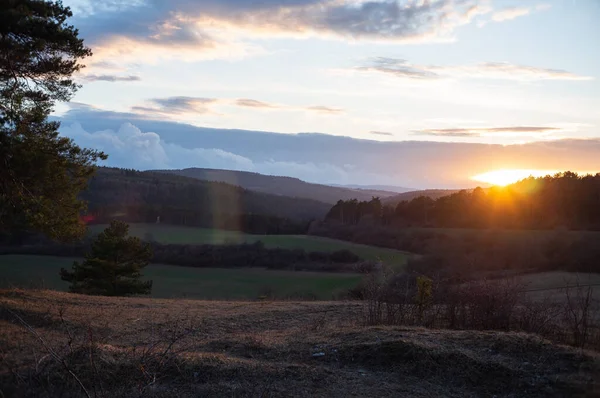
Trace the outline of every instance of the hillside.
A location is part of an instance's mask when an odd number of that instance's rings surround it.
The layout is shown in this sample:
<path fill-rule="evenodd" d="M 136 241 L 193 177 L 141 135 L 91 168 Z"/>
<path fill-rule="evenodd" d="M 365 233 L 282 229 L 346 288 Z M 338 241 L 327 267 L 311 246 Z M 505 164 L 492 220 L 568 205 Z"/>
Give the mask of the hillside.
<path fill-rule="evenodd" d="M 238 186 L 253 191 L 277 195 L 309 199 L 332 204 L 340 200 L 356 199 L 361 200 L 369 200 L 374 196 L 383 198 L 395 195 L 395 192 L 375 189 L 359 189 L 309 183 L 296 178 L 280 176 L 270 176 L 251 172 L 200 168 L 188 168 L 180 170 L 154 170 L 157 172 L 195 178 L 199 180 L 221 182 Z"/>
<path fill-rule="evenodd" d="M 276 218 L 304 222 L 308 220 L 323 217 L 329 208 L 328 204 L 314 200 L 274 195 L 252 191 L 228 184 L 154 172 L 140 172 L 132 170 L 109 168 L 100 168 L 90 182 L 88 190 L 82 193 L 82 198 L 89 201 L 89 211 L 97 222 L 105 222 L 113 218 L 120 217 L 129 222 L 156 222 L 158 216 L 162 223 L 232 229 L 242 226 L 253 227 L 257 233 L 269 232 L 263 228 L 254 228 L 258 224 L 272 224 L 276 222 L 278 230 L 288 228 L 279 220 L 272 220 Z"/>
<path fill-rule="evenodd" d="M 402 193 L 384 198 L 382 198 L 382 203 L 385 205 L 390 205 L 394 206 L 403 201 L 410 201 L 416 198 L 423 196 L 428 197 L 435 200 L 441 197 L 450 195 L 461 191 L 457 189 L 428 189 L 424 190 L 411 191 Z"/>
<path fill-rule="evenodd" d="M 0 343 L 3 348 L 3 366 L 0 376 L 4 396 L 35 397 L 78 397 L 86 395 L 96 397 L 186 397 L 205 396 L 228 397 L 342 397 L 353 396 L 376 397 L 547 397 L 592 396 L 598 393 L 598 354 L 553 344 L 532 335 L 517 333 L 432 330 L 390 326 L 368 327 L 361 324 L 362 305 L 358 303 L 328 302 L 230 302 L 94 297 L 46 291 L 0 290 Z"/>
<path fill-rule="evenodd" d="M 372 185 L 350 184 L 327 184 L 335 187 L 339 187 L 346 188 L 362 190 L 371 190 L 386 191 L 389 193 L 397 194 L 407 192 L 414 191 L 414 188 L 408 188 L 399 186 L 387 185 Z"/>

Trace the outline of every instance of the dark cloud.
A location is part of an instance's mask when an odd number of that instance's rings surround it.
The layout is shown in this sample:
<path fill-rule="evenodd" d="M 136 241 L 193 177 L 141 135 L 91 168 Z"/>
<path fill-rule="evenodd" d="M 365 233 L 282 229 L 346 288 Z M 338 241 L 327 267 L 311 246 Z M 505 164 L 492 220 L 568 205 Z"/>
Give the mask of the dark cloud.
<path fill-rule="evenodd" d="M 138 114 L 116 113 L 80 107 L 69 111 L 62 119 L 62 131 L 78 122 L 87 135 L 76 129 L 73 138 L 88 146 L 100 142 L 112 158 L 112 165 L 145 168 L 155 168 L 148 159 L 156 159 L 156 164 L 166 167 L 214 166 L 224 168 L 236 168 L 273 174 L 295 176 L 322 183 L 399 185 L 420 188 L 432 187 L 449 188 L 473 186 L 470 176 L 496 169 L 509 167 L 527 169 L 587 171 L 600 170 L 600 139 L 543 141 L 519 145 L 494 145 L 486 144 L 410 141 L 378 141 L 311 133 L 283 134 L 255 131 L 204 128 L 173 122 L 151 120 Z M 115 135 L 125 147 L 119 148 L 110 138 Z M 122 126 L 131 121 L 137 129 L 126 128 L 120 133 Z M 139 140 L 150 142 L 148 147 L 137 145 Z M 143 134 L 156 133 L 149 135 L 132 134 L 139 129 Z"/>
<path fill-rule="evenodd" d="M 223 44 L 221 39 L 208 32 L 214 30 L 215 22 L 224 28 L 228 25 L 269 33 L 291 35 L 314 33 L 357 39 L 410 41 L 437 39 L 442 31 L 447 35 L 455 28 L 468 22 L 479 13 L 486 12 L 485 8 L 478 6 L 478 0 L 460 0 L 416 1 L 406 2 L 383 0 L 374 0 L 361 2 L 333 0 L 267 0 L 257 1 L 235 0 L 205 0 L 201 1 L 183 0 L 148 0 L 144 2 L 124 3 L 116 7 L 107 7 L 90 3 L 92 11 L 81 15 L 75 21 L 85 39 L 95 45 L 116 40 L 120 38 L 142 45 L 158 45 L 166 47 L 194 47 L 198 49 L 209 49 Z"/>
<path fill-rule="evenodd" d="M 86 81 L 91 82 L 95 81 L 116 82 L 139 81 L 142 79 L 138 76 L 130 75 L 129 76 L 107 75 L 96 75 L 92 74 L 90 75 L 86 75 L 82 78 Z"/>
<path fill-rule="evenodd" d="M 435 23 L 431 23 L 446 13 L 441 9 L 449 3 L 445 1 L 402 4 L 394 1 L 372 1 L 359 4 L 335 4 L 329 7 L 324 7 L 323 11 L 312 16 L 313 22 L 307 19 L 302 22 L 308 25 L 314 24 L 317 29 L 335 32 L 340 34 L 358 38 L 365 37 L 410 38 L 417 38 L 421 35 L 427 33 Z"/>
<path fill-rule="evenodd" d="M 393 136 L 394 134 L 389 132 L 375 131 L 370 131 L 370 134 L 374 135 L 385 136 Z"/>
<path fill-rule="evenodd" d="M 481 128 L 459 128 L 437 129 L 426 129 L 413 131 L 414 134 L 421 135 L 437 136 L 456 137 L 478 137 L 482 135 L 501 134 L 516 134 L 547 133 L 555 131 L 560 131 L 561 129 L 557 127 L 525 126 L 515 126 L 513 127 L 503 127 Z"/>
<path fill-rule="evenodd" d="M 175 97 L 157 98 L 148 100 L 149 106 L 135 106 L 131 108 L 133 112 L 148 113 L 154 113 L 159 112 L 163 114 L 171 114 L 175 115 L 179 114 L 192 113 L 202 114 L 211 112 L 210 105 L 219 101 L 213 98 L 192 97 L 182 96 L 173 96 Z"/>

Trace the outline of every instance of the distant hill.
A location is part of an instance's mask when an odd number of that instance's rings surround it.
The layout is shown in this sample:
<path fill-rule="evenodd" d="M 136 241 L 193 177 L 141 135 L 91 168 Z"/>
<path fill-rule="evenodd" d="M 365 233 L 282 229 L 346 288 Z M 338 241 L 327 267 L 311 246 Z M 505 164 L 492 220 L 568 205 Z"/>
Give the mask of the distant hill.
<path fill-rule="evenodd" d="M 395 205 L 400 202 L 405 201 L 409 201 L 416 198 L 423 196 L 429 197 L 434 200 L 441 197 L 450 195 L 456 193 L 460 191 L 459 189 L 429 189 L 425 190 L 412 191 L 392 196 L 382 199 L 383 205 Z"/>
<path fill-rule="evenodd" d="M 409 192 L 415 190 L 413 188 L 409 188 L 397 186 L 387 185 L 369 185 L 347 184 L 343 185 L 339 184 L 329 184 L 330 186 L 337 187 L 353 189 L 375 191 L 383 191 L 387 193 L 402 193 Z M 381 195 L 380 195 L 380 197 L 386 197 Z"/>
<path fill-rule="evenodd" d="M 206 181 L 175 175 L 160 173 L 111 168 L 99 168 L 90 181 L 88 189 L 82 193 L 82 199 L 88 201 L 88 214 L 93 218 L 93 222 L 107 222 L 114 218 L 119 218 L 129 222 L 156 222 L 159 216 L 161 223 L 227 229 L 239 229 L 253 233 L 275 229 L 278 233 L 291 224 L 297 225 L 309 220 L 322 218 L 331 206 L 322 202 L 301 198 L 295 198 L 252 191 L 226 183 Z"/>
<path fill-rule="evenodd" d="M 178 170 L 154 170 L 154 172 L 190 177 L 200 180 L 220 182 L 239 186 L 252 191 L 298 198 L 310 199 L 326 203 L 333 204 L 340 200 L 356 199 L 360 201 L 369 200 L 374 196 L 382 198 L 393 196 L 396 192 L 374 189 L 360 189 L 309 183 L 296 178 L 280 176 L 270 176 L 252 172 L 197 168 L 189 168 Z"/>

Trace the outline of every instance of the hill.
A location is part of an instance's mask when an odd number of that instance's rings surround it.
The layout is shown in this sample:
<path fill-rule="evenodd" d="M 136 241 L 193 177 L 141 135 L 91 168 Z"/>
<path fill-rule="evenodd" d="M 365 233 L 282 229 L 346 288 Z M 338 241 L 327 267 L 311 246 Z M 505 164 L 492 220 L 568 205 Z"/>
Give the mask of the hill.
<path fill-rule="evenodd" d="M 253 191 L 277 195 L 309 199 L 332 204 L 340 200 L 356 199 L 361 200 L 369 200 L 374 196 L 382 198 L 392 196 L 395 192 L 376 189 L 359 189 L 309 183 L 296 178 L 280 176 L 270 176 L 252 172 L 197 168 L 188 168 L 179 170 L 154 170 L 157 172 L 194 178 L 206 181 L 222 182 L 244 188 Z"/>
<path fill-rule="evenodd" d="M 384 326 L 368 327 L 361 324 L 363 306 L 358 302 L 228 302 L 95 297 L 45 291 L 0 290 L 0 340 L 3 362 L 0 380 L 4 396 L 25 397 L 120 397 L 188 397 L 205 396 L 228 397 L 342 397 L 353 396 L 376 397 L 546 397 L 595 396 L 600 386 L 597 376 L 600 362 L 596 353 L 553 344 L 536 336 L 520 333 L 431 330 L 420 328 Z"/>
<path fill-rule="evenodd" d="M 226 183 L 207 181 L 181 176 L 161 173 L 109 168 L 100 168 L 90 182 L 88 190 L 82 192 L 82 198 L 89 202 L 89 213 L 94 222 L 107 222 L 114 218 L 120 218 L 130 222 L 146 222 L 155 223 L 159 216 L 162 223 L 239 230 L 260 233 L 304 233 L 309 220 L 322 218 L 330 207 L 328 204 L 311 199 L 295 198 L 252 191 Z"/>
<path fill-rule="evenodd" d="M 457 189 L 429 189 L 425 190 L 410 191 L 402 193 L 395 195 L 382 198 L 382 203 L 385 205 L 390 205 L 394 206 L 403 201 L 410 201 L 419 197 L 428 197 L 434 200 L 444 196 L 447 196 L 461 191 Z"/>
<path fill-rule="evenodd" d="M 386 191 L 389 193 L 394 193 L 396 194 L 413 191 L 416 189 L 397 186 L 389 185 L 371 185 L 349 184 L 327 184 L 335 187 L 339 187 L 346 188 L 362 190 L 371 190 Z"/>

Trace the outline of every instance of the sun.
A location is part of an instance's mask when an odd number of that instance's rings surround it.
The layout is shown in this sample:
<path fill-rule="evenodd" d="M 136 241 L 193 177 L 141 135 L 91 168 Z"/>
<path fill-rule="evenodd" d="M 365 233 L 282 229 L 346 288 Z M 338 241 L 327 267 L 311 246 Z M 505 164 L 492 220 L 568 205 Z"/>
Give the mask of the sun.
<path fill-rule="evenodd" d="M 471 179 L 477 181 L 499 186 L 505 186 L 529 177 L 529 176 L 538 177 L 542 177 L 548 175 L 552 175 L 556 173 L 555 171 L 526 169 L 501 169 L 487 172 L 473 176 Z"/>

